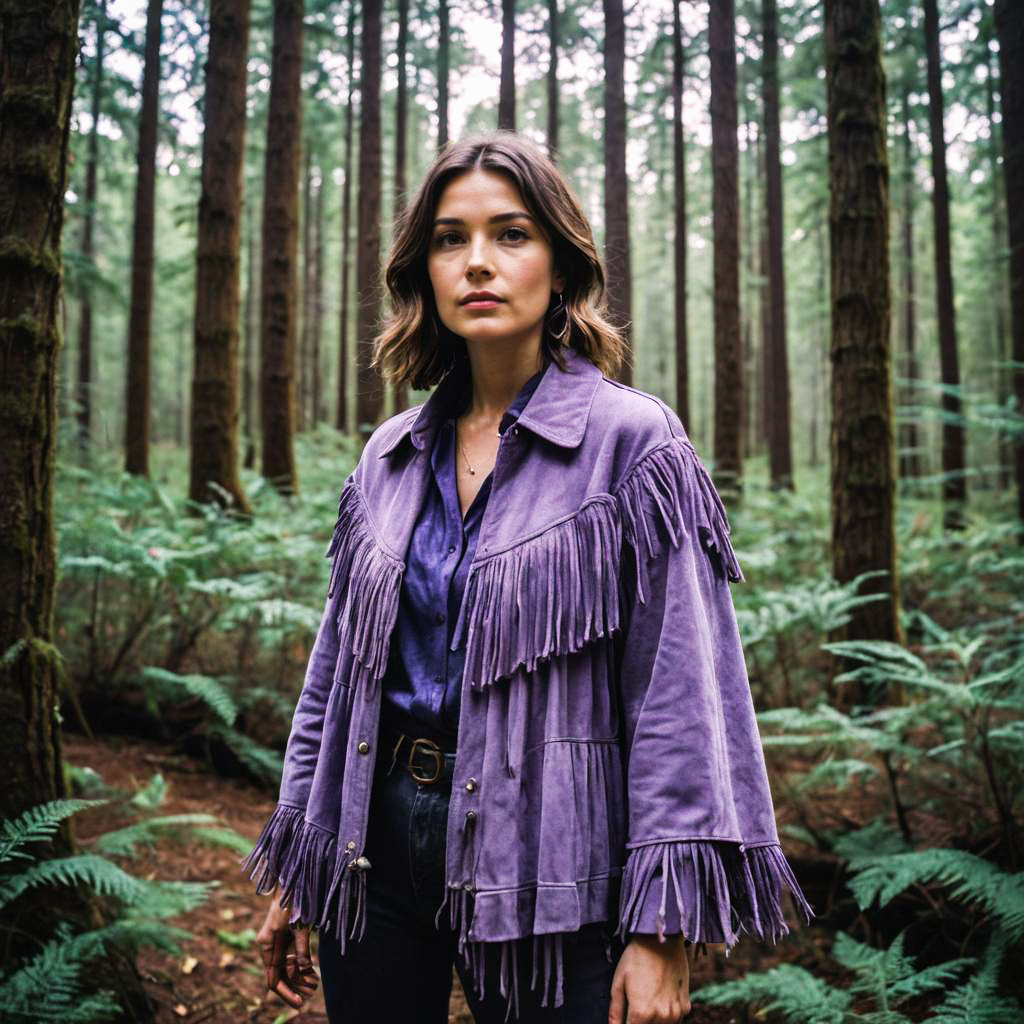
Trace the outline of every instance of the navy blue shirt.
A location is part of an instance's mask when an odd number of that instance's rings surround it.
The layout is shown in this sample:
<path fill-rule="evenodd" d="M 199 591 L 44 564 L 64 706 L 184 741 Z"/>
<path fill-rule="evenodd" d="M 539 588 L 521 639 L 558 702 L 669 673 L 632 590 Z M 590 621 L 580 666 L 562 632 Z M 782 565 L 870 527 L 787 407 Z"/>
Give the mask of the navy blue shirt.
<path fill-rule="evenodd" d="M 456 481 L 456 419 L 463 411 L 452 407 L 439 426 L 431 453 L 434 486 L 429 487 L 411 536 L 387 668 L 382 683 L 382 717 L 393 727 L 413 737 L 425 737 L 453 750 L 457 736 L 465 649 L 465 641 L 453 652 L 450 647 L 494 474 L 489 472 L 462 520 Z M 546 365 L 526 382 L 503 416 L 498 429 L 501 435 L 518 419 L 547 369 Z"/>

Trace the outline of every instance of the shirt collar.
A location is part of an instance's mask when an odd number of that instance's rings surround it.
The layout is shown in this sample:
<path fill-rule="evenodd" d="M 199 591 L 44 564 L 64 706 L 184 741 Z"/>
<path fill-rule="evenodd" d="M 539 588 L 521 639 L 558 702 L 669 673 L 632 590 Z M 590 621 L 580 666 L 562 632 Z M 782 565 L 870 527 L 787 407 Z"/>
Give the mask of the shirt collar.
<path fill-rule="evenodd" d="M 502 420 L 501 432 L 513 421 L 552 443 L 567 448 L 576 448 L 583 441 L 596 389 L 604 374 L 590 359 L 569 347 L 560 351 L 566 363 L 565 372 L 553 360 L 524 386 Z M 408 437 L 417 449 L 422 450 L 432 442 L 437 428 L 448 415 L 452 398 L 469 386 L 468 363 L 463 363 L 447 373 L 424 403 L 416 417 L 408 417 L 402 428 L 378 455 L 382 458 L 390 454 Z"/>

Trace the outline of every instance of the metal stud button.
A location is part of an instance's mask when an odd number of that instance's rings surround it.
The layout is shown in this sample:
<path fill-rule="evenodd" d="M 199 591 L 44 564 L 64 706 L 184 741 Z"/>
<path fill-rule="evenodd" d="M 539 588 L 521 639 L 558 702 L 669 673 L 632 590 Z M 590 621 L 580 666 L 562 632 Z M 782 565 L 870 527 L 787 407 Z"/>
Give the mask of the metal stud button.
<path fill-rule="evenodd" d="M 470 810 L 466 812 L 466 818 L 469 820 L 475 820 L 477 816 L 477 812 L 474 810 Z"/>
<path fill-rule="evenodd" d="M 364 755 L 368 753 L 370 748 L 368 743 L 365 741 L 361 741 L 358 745 L 357 749 L 359 753 Z"/>
<path fill-rule="evenodd" d="M 465 787 L 467 791 L 472 792 L 476 790 L 477 786 L 477 782 L 475 778 L 470 778 L 467 782 Z"/>
<path fill-rule="evenodd" d="M 346 849 L 351 850 L 355 849 L 357 844 L 356 844 L 355 840 L 350 840 L 346 845 Z"/>
<path fill-rule="evenodd" d="M 361 856 L 350 863 L 350 869 L 365 870 L 371 867 L 370 861 L 365 856 Z"/>

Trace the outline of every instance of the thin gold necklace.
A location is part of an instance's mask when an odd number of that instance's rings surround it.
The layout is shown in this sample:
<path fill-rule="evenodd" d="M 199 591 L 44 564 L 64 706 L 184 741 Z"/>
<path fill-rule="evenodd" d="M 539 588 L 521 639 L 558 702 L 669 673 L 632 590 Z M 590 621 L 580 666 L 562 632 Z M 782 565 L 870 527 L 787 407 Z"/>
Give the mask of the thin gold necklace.
<path fill-rule="evenodd" d="M 456 421 L 456 439 L 463 456 L 467 469 L 471 475 L 475 475 L 475 469 L 470 465 L 466 451 L 459 435 L 458 421 Z M 499 438 L 502 436 L 500 429 L 496 434 Z"/>

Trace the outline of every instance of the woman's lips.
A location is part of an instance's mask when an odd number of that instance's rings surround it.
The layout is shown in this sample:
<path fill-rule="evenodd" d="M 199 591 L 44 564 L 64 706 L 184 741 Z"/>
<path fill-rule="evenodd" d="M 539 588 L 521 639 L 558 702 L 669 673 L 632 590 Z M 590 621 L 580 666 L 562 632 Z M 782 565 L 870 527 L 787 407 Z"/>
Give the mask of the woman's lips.
<path fill-rule="evenodd" d="M 492 299 L 481 299 L 479 300 L 473 300 L 464 304 L 464 308 L 477 309 L 490 308 L 500 304 L 502 300 Z"/>

